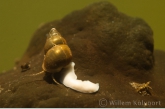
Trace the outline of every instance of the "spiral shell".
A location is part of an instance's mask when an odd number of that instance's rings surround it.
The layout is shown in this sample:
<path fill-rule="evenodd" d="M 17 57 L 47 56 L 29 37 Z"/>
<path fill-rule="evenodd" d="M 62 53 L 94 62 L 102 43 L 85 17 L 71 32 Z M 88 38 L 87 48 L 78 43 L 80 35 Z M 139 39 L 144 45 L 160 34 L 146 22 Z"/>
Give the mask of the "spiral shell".
<path fill-rule="evenodd" d="M 46 54 L 48 50 L 52 48 L 53 46 L 58 45 L 67 45 L 66 41 L 61 35 L 55 28 L 52 28 L 49 33 L 49 37 L 48 35 L 44 48 L 44 53 Z"/>
<path fill-rule="evenodd" d="M 55 28 L 52 28 L 49 33 L 49 36 L 46 41 L 44 48 L 44 52 L 45 54 L 43 62 L 42 67 L 45 72 L 54 73 L 61 71 L 61 69 L 68 65 L 71 62 L 72 58 L 72 54 L 70 49 L 66 42 L 66 41 L 61 35 Z"/>

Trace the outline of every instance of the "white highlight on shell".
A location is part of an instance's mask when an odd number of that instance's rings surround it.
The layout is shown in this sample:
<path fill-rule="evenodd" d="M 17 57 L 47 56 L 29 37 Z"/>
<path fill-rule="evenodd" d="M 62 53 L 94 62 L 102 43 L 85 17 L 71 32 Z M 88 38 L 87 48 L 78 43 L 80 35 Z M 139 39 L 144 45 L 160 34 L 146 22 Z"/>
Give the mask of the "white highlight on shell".
<path fill-rule="evenodd" d="M 77 77 L 74 70 L 75 63 L 73 62 L 71 62 L 67 67 L 62 70 L 62 75 L 60 79 L 60 82 L 65 85 L 65 86 L 80 92 L 85 93 L 93 93 L 99 90 L 99 83 L 95 83 L 97 84 L 91 82 L 88 80 L 84 81 L 80 80 L 77 80 Z"/>

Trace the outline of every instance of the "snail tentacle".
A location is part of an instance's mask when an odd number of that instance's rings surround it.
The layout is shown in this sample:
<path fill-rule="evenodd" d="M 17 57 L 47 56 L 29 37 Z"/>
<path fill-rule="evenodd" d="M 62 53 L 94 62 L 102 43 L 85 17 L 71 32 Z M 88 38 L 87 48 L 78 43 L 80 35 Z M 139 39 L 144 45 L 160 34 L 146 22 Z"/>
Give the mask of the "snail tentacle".
<path fill-rule="evenodd" d="M 52 73 L 51 78 L 52 76 L 52 80 L 57 84 L 60 85 L 60 83 L 56 81 L 56 79 L 54 77 L 54 73 Z"/>
<path fill-rule="evenodd" d="M 43 73 L 45 73 L 45 71 L 41 71 L 39 72 L 34 74 L 28 75 L 25 76 L 35 76 L 39 75 Z"/>

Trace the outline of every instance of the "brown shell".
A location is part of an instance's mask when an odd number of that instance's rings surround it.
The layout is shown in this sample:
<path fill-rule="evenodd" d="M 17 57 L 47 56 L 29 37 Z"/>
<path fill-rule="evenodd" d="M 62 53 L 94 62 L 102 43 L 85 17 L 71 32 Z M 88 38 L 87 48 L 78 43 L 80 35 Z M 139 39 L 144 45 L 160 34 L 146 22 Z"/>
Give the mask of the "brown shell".
<path fill-rule="evenodd" d="M 43 70 L 47 72 L 54 73 L 54 72 L 58 72 L 67 65 L 71 62 L 72 58 L 72 54 L 70 48 L 69 49 L 68 45 L 56 45 L 54 46 L 46 52 L 42 66 Z"/>
<path fill-rule="evenodd" d="M 55 28 L 52 28 L 49 33 L 49 35 L 46 41 L 44 48 L 44 53 L 46 54 L 49 49 L 50 49 L 55 45 L 62 45 L 60 44 L 64 45 L 62 44 L 67 44 L 66 41 L 61 35 Z"/>

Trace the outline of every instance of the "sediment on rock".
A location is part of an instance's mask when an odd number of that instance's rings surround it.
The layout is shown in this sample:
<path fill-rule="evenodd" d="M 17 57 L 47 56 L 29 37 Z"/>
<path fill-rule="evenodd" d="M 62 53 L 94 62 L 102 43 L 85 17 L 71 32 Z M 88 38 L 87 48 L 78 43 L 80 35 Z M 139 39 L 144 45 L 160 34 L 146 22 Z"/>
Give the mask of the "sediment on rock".
<path fill-rule="evenodd" d="M 160 101 L 162 102 L 161 106 L 157 105 L 152 106 L 150 105 L 126 105 L 108 105 L 105 107 L 165 107 L 164 101 L 165 103 L 164 82 L 165 70 L 163 66 L 165 61 L 164 55 L 164 51 L 155 51 L 154 55 L 153 32 L 148 24 L 143 20 L 139 18 L 134 18 L 126 15 L 118 11 L 117 8 L 108 2 L 99 2 L 90 5 L 80 10 L 75 11 L 69 14 L 62 19 L 50 22 L 37 29 L 32 38 L 30 43 L 19 64 L 15 66 L 17 68 L 0 75 L 0 88 L 3 88 L 0 94 L 0 107 L 101 107 L 99 101 L 103 98 L 109 101 L 115 100 L 128 101 L 132 102 L 133 100 L 154 101 Z M 32 77 L 26 76 L 42 71 L 42 64 L 44 56 L 43 48 L 46 40 L 46 36 L 49 32 L 51 28 L 56 28 L 66 40 L 73 54 L 73 62 L 75 62 L 75 67 L 76 75 L 82 80 L 89 80 L 95 83 L 99 83 L 100 87 L 98 92 L 93 94 L 85 94 L 77 92 L 63 86 L 61 87 L 54 84 L 50 77 L 44 74 Z M 151 88 L 152 86 L 151 96 L 142 96 L 135 91 L 129 83 L 131 82 L 144 83 L 149 81 L 151 81 Z M 21 72 L 20 64 L 30 62 L 30 69 L 24 72 Z M 56 75 L 57 81 L 60 73 Z M 154 62 L 154 57 L 155 55 L 155 65 Z M 162 58 L 158 56 L 161 54 Z"/>

